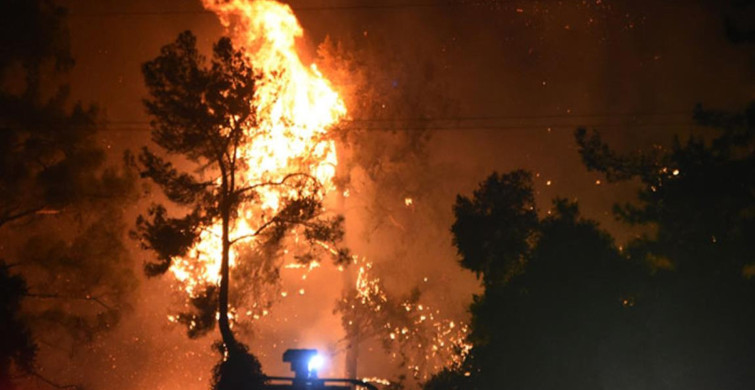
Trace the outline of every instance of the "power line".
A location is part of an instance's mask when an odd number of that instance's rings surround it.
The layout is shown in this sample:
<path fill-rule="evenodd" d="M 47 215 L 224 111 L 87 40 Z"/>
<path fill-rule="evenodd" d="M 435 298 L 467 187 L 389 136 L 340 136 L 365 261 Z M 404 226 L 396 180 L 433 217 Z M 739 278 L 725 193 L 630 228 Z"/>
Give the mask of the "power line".
<path fill-rule="evenodd" d="M 665 122 L 663 123 L 594 123 L 558 125 L 481 125 L 477 126 L 473 125 L 457 126 L 420 126 L 408 127 L 404 126 L 388 127 L 345 127 L 349 130 L 376 131 L 454 131 L 467 130 L 471 131 L 484 130 L 509 131 L 526 130 L 538 130 L 547 131 L 568 129 L 573 130 L 579 127 L 601 130 L 602 129 L 616 129 L 620 130 L 664 128 L 699 127 L 698 123 L 690 122 Z M 107 127 L 99 130 L 105 132 L 149 132 L 153 130 L 148 127 Z"/>
<path fill-rule="evenodd" d="M 384 118 L 358 118 L 341 120 L 342 123 L 383 123 L 441 121 L 475 121 L 498 120 L 532 120 L 565 119 L 609 118 L 628 118 L 682 116 L 690 117 L 690 110 L 683 111 L 679 111 L 657 112 L 630 112 L 579 114 L 540 114 L 518 115 L 488 115 L 466 116 L 430 117 L 406 117 Z M 109 120 L 108 123 L 117 124 L 135 124 L 140 125 L 149 123 L 148 121 L 140 120 Z"/>
<path fill-rule="evenodd" d="M 371 11 L 409 9 L 418 9 L 441 8 L 481 7 L 486 5 L 482 3 L 459 0 L 460 1 L 437 2 L 398 3 L 380 4 L 362 4 L 356 5 L 352 4 L 324 5 L 315 6 L 313 5 L 299 5 L 287 4 L 292 10 L 297 12 L 320 11 Z M 104 11 L 72 12 L 67 15 L 70 17 L 81 17 L 85 18 L 92 17 L 144 17 L 167 16 L 203 16 L 207 15 L 216 16 L 214 12 L 202 9 L 203 10 L 169 10 L 147 11 Z M 667 0 L 667 2 L 678 5 L 685 5 L 689 3 L 682 1 Z"/>
<path fill-rule="evenodd" d="M 471 130 L 542 130 L 546 131 L 568 129 L 583 127 L 599 129 L 621 129 L 700 127 L 697 123 L 691 120 L 689 111 L 670 111 L 668 112 L 635 112 L 613 113 L 570 114 L 493 115 L 433 117 L 358 118 L 339 121 L 337 127 L 347 130 L 370 131 L 448 131 Z M 100 124 L 98 131 L 111 132 L 151 132 L 150 122 L 145 120 L 107 120 Z M 39 124 L 46 126 L 56 125 L 56 123 L 45 122 Z M 63 121 L 58 125 L 67 126 Z M 34 122 L 26 125 L 34 126 Z"/>
<path fill-rule="evenodd" d="M 294 6 L 289 4 L 293 11 L 356 11 L 408 9 L 438 8 L 466 6 L 462 3 L 454 2 L 452 3 L 413 3 L 346 5 L 312 6 Z M 193 16 L 198 15 L 203 16 L 207 15 L 216 16 L 214 12 L 206 10 L 162 10 L 158 11 L 107 11 L 75 12 L 69 13 L 68 17 L 143 17 L 166 16 Z"/>
<path fill-rule="evenodd" d="M 433 131 L 456 130 L 524 130 L 537 129 L 546 130 L 582 127 L 599 128 L 645 128 L 695 126 L 695 122 L 685 119 L 690 117 L 689 111 L 673 111 L 669 112 L 636 112 L 614 113 L 572 114 L 508 115 L 454 116 L 444 117 L 360 118 L 343 120 L 338 123 L 347 130 L 380 131 L 419 131 L 428 130 Z M 142 120 L 114 120 L 106 122 L 105 131 L 134 132 L 151 131 L 150 122 Z"/>

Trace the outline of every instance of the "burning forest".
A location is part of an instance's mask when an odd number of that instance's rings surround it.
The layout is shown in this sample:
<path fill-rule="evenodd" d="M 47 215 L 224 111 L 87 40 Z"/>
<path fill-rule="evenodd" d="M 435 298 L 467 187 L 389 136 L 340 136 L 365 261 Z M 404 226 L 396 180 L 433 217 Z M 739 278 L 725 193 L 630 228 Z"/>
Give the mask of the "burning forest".
<path fill-rule="evenodd" d="M 753 386 L 755 299 L 754 139 L 752 2 L 689 0 L 664 5 L 649 1 L 329 1 L 227 0 L 104 2 L 61 0 L 10 0 L 1 5 L 0 101 L 0 389 L 393 389 L 708 388 L 748 389 Z"/>

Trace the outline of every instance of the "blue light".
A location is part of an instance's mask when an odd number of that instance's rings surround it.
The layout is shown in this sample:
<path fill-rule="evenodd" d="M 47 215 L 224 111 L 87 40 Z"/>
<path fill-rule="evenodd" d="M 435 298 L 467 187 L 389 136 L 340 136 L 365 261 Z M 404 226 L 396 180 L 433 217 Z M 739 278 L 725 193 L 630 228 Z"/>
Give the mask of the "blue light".
<path fill-rule="evenodd" d="M 325 360 L 321 355 L 317 354 L 310 358 L 308 362 L 308 370 L 311 372 L 316 372 L 324 366 Z"/>

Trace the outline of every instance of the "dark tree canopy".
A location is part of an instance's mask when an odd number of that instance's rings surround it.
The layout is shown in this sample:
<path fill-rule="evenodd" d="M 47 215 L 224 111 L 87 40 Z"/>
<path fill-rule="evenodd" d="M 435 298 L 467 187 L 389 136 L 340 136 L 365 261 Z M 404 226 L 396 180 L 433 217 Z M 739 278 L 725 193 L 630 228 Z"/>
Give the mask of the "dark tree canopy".
<path fill-rule="evenodd" d="M 257 359 L 253 354 L 249 353 L 247 347 L 240 343 L 230 346 L 226 346 L 222 343 L 216 343 L 215 347 L 218 353 L 222 356 L 228 356 L 223 358 L 215 365 L 213 369 L 212 390 L 237 390 L 262 389 L 265 383 L 261 365 Z"/>
<path fill-rule="evenodd" d="M 730 0 L 732 7 L 731 11 L 724 19 L 724 27 L 727 39 L 734 44 L 751 44 L 755 43 L 755 26 L 752 22 L 752 15 L 755 8 L 755 1 L 751 0 Z"/>
<path fill-rule="evenodd" d="M 57 214 L 68 211 L 67 207 L 86 202 L 92 204 L 101 199 L 103 204 L 117 197 L 121 201 L 132 195 L 130 180 L 115 168 L 106 166 L 105 153 L 96 138 L 98 128 L 103 124 L 96 107 L 75 103 L 70 110 L 67 87 L 61 80 L 74 63 L 69 53 L 68 34 L 65 18 L 66 11 L 51 1 L 41 0 L 18 1 L 12 0 L 3 3 L 0 9 L 2 36 L 0 46 L 0 160 L 0 227 L 12 222 L 41 215 Z"/>
<path fill-rule="evenodd" d="M 100 332 L 114 327 L 124 310 L 128 309 L 128 298 L 135 284 L 128 253 L 123 243 L 125 228 L 122 218 L 125 208 L 135 197 L 133 173 L 107 161 L 105 152 L 98 139 L 98 130 L 105 124 L 96 107 L 70 101 L 65 79 L 73 64 L 70 51 L 65 9 L 48 0 L 9 0 L 0 5 L 0 236 L 4 243 L 2 256 L 12 267 L 3 265 L 0 300 L 7 302 L 0 342 L 12 349 L 0 351 L 2 389 L 30 375 L 42 379 L 35 357 L 49 351 L 46 346 L 68 351 L 71 356 Z M 42 336 L 57 340 L 43 345 L 39 343 Z M 10 368 L 15 368 L 16 381 L 9 380 Z M 53 385 L 55 380 L 42 378 Z"/>
<path fill-rule="evenodd" d="M 473 350 L 463 365 L 440 373 L 424 386 L 429 389 L 477 388 L 566 389 L 632 388 L 663 389 L 676 387 L 746 389 L 755 384 L 755 376 L 749 366 L 755 359 L 755 287 L 752 282 L 755 190 L 755 149 L 752 124 L 755 120 L 755 105 L 740 114 L 696 109 L 696 121 L 717 131 L 711 136 L 691 137 L 683 143 L 677 139 L 670 148 L 658 146 L 631 154 L 618 154 L 601 139 L 600 134 L 577 130 L 576 137 L 586 168 L 604 173 L 609 181 L 635 180 L 641 184 L 637 202 L 614 207 L 618 218 L 627 223 L 651 227 L 647 234 L 631 241 L 625 250 L 618 251 L 609 235 L 591 221 L 580 218 L 576 205 L 557 199 L 552 215 L 539 220 L 535 214 L 526 225 L 520 218 L 490 218 L 494 215 L 517 215 L 535 205 L 520 199 L 531 199 L 532 189 L 529 180 L 501 180 L 526 174 L 491 175 L 470 198 L 459 197 L 455 208 L 457 219 L 452 231 L 464 266 L 483 275 L 485 290 L 471 305 Z M 485 279 L 485 273 L 507 274 L 511 259 L 521 259 L 517 271 L 507 278 Z M 504 244 L 506 237 L 528 237 L 509 244 Z M 515 230 L 514 234 L 492 234 L 505 229 Z M 464 241 L 477 244 L 465 250 Z M 492 211 L 509 207 L 511 211 Z"/>
<path fill-rule="evenodd" d="M 659 147 L 624 155 L 615 152 L 595 133 L 578 130 L 576 135 L 582 157 L 589 169 L 604 173 L 609 180 L 639 179 L 641 185 L 636 203 L 615 206 L 616 216 L 623 221 L 652 228 L 652 232 L 630 242 L 627 255 L 643 263 L 653 275 L 647 285 L 647 294 L 652 296 L 646 318 L 654 335 L 667 335 L 656 342 L 656 356 L 675 356 L 675 369 L 692 383 L 705 387 L 747 388 L 755 384 L 755 378 L 748 366 L 755 358 L 755 336 L 752 331 L 755 326 L 755 284 L 752 279 L 755 227 L 755 104 L 751 104 L 744 112 L 733 113 L 695 108 L 695 118 L 699 124 L 712 129 L 712 134 L 675 141 L 670 148 Z"/>
<path fill-rule="evenodd" d="M 481 274 L 485 289 L 483 294 L 475 296 L 471 309 L 472 321 L 469 339 L 475 347 L 461 366 L 443 371 L 426 383 L 425 389 L 498 389 L 600 388 L 609 374 L 605 366 L 618 367 L 628 363 L 622 355 L 631 352 L 626 330 L 633 329 L 632 319 L 640 270 L 621 256 L 611 237 L 599 228 L 595 222 L 581 218 L 576 204 L 557 199 L 550 216 L 540 220 L 536 212 L 530 173 L 515 171 L 505 175 L 493 174 L 482 182 L 471 198 L 459 196 L 454 209 L 457 219 L 452 230 L 464 267 Z"/>
<path fill-rule="evenodd" d="M 537 241 L 532 250 L 532 254 L 522 273 L 512 278 L 508 284 L 491 286 L 472 306 L 473 319 L 471 339 L 478 347 L 474 355 L 478 362 L 484 388 L 495 388 L 497 384 L 507 384 L 512 387 L 538 389 L 555 388 L 600 388 L 606 385 L 607 370 L 620 366 L 628 366 L 624 358 L 633 352 L 625 342 L 635 330 L 631 325 L 635 301 L 637 269 L 621 257 L 611 238 L 592 221 L 580 219 L 576 204 L 557 200 L 552 215 L 540 221 Z"/>
<path fill-rule="evenodd" d="M 582 157 L 588 169 L 604 173 L 610 181 L 640 179 L 641 185 L 637 203 L 616 206 L 615 210 L 618 217 L 626 223 L 652 226 L 658 230 L 653 236 L 647 236 L 635 241 L 632 246 L 632 254 L 643 257 L 657 268 L 671 268 L 682 273 L 692 273 L 702 276 L 717 276 L 739 279 L 752 261 L 751 255 L 755 249 L 755 243 L 751 238 L 755 236 L 755 140 L 753 125 L 755 121 L 755 103 L 744 112 L 733 114 L 696 108 L 695 117 L 700 125 L 715 129 L 713 137 L 691 137 L 685 141 L 677 139 L 670 148 L 658 147 L 628 155 L 617 154 L 604 143 L 598 133 L 589 134 L 580 128 L 576 134 Z"/>
<path fill-rule="evenodd" d="M 454 243 L 461 258 L 461 265 L 477 274 L 483 281 L 486 286 L 503 283 L 517 273 L 529 256 L 529 250 L 538 223 L 537 212 L 535 208 L 531 174 L 521 170 L 502 175 L 495 173 L 486 179 L 474 193 L 472 199 L 458 195 L 454 209 L 456 220 L 451 229 L 454 235 Z"/>
<path fill-rule="evenodd" d="M 33 94 L 39 92 L 41 71 L 46 67 L 51 67 L 57 71 L 64 71 L 70 69 L 74 63 L 70 50 L 69 34 L 65 18 L 68 11 L 51 0 L 5 0 L 2 5 L 2 12 L 0 16 L 0 71 L 3 73 L 16 71 L 15 76 L 21 76 L 19 81 L 24 81 L 17 89 Z M 1 75 L 7 78 L 7 73 Z"/>
<path fill-rule="evenodd" d="M 143 65 L 143 72 L 149 96 L 144 102 L 152 121 L 152 139 L 167 155 L 181 157 L 189 162 L 180 167 L 193 166 L 184 172 L 165 157 L 144 148 L 138 158 L 143 177 L 150 179 L 160 187 L 167 198 L 185 214 L 179 217 L 170 216 L 165 205 L 152 204 L 147 216 L 139 216 L 134 236 L 140 240 L 144 248 L 155 252 L 156 259 L 145 264 L 146 274 L 153 276 L 168 272 L 175 258 L 187 256 L 190 249 L 199 242 L 202 230 L 221 225 L 220 241 L 221 253 L 211 254 L 221 259 L 220 285 L 210 285 L 190 299 L 191 311 L 178 316 L 179 321 L 189 326 L 189 335 L 193 337 L 204 335 L 218 325 L 222 341 L 219 348 L 226 358 L 215 369 L 215 387 L 219 389 L 259 388 L 259 365 L 244 345 L 237 341 L 230 327 L 229 308 L 233 296 L 230 287 L 238 288 L 245 280 L 242 275 L 231 273 L 229 262 L 232 247 L 238 255 L 238 267 L 247 271 L 245 277 L 265 281 L 270 280 L 262 271 L 277 277 L 277 269 L 270 260 L 281 255 L 278 247 L 291 229 L 300 229 L 305 241 L 335 244 L 342 237 L 340 217 L 322 218 L 322 189 L 318 180 L 306 172 L 290 172 L 267 181 L 252 182 L 244 175 L 250 164 L 241 149 L 263 136 L 256 117 L 255 86 L 259 78 L 244 51 L 233 47 L 229 38 L 222 38 L 215 44 L 209 61 L 197 51 L 195 35 L 188 31 L 179 35 L 176 41 L 163 47 L 159 56 Z M 270 188 L 282 189 L 281 206 L 273 212 L 261 210 L 259 192 Z M 246 218 L 252 227 L 250 232 L 235 232 L 234 225 L 241 218 Z M 299 257 L 300 261 L 312 261 L 316 255 L 309 251 Z M 336 261 L 348 260 L 348 252 L 337 251 Z M 253 210 L 253 220 L 242 214 L 242 210 Z"/>
<path fill-rule="evenodd" d="M 751 105 L 742 113 L 695 109 L 697 123 L 715 132 L 664 145 L 623 155 L 615 151 L 597 134 L 578 129 L 575 137 L 586 168 L 603 173 L 610 182 L 634 180 L 641 185 L 636 202 L 614 207 L 617 217 L 625 223 L 649 227 L 646 234 L 631 241 L 625 250 L 617 250 L 610 236 L 591 221 L 580 218 L 576 205 L 557 199 L 552 215 L 540 220 L 535 213 L 530 178 L 523 172 L 490 176 L 470 198 L 459 197 L 454 209 L 457 219 L 452 229 L 463 266 L 482 275 L 485 291 L 474 298 L 470 340 L 475 346 L 463 365 L 443 371 L 426 384 L 427 389 L 477 388 L 566 389 L 632 388 L 663 389 L 675 387 L 745 389 L 755 386 L 755 376 L 750 366 L 755 359 L 755 286 L 752 279 L 755 229 L 755 142 L 753 135 L 755 105 Z"/>
<path fill-rule="evenodd" d="M 103 151 L 96 143 L 95 136 L 99 124 L 96 107 L 76 103 L 71 111 L 68 107 L 68 88 L 58 80 L 74 64 L 69 52 L 67 28 L 64 17 L 66 12 L 51 1 L 39 0 L 21 1 L 4 1 L 0 9 L 2 36 L 0 46 L 0 148 L 0 226 L 41 213 L 54 213 L 83 198 L 110 196 L 108 185 L 116 184 L 119 176 L 113 171 L 101 172 L 106 158 Z"/>
<path fill-rule="evenodd" d="M 27 293 L 26 281 L 21 276 L 10 274 L 10 268 L 5 262 L 0 260 L 0 335 L 2 335 L 2 343 L 0 343 L 0 389 L 14 389 L 12 378 L 13 371 L 12 366 L 24 373 L 34 372 L 34 364 L 37 348 L 30 330 L 25 321 L 21 318 L 20 309 L 21 301 Z"/>
<path fill-rule="evenodd" d="M 156 261 L 147 263 L 145 269 L 148 275 L 162 274 L 169 269 L 173 258 L 185 255 L 199 237 L 200 230 L 221 217 L 221 200 L 227 214 L 242 201 L 252 198 L 233 187 L 237 168 L 236 151 L 240 142 L 244 141 L 243 125 L 255 125 L 251 106 L 254 90 L 254 77 L 252 70 L 232 48 L 228 38 L 221 39 L 214 47 L 212 64 L 207 67 L 205 58 L 197 52 L 195 36 L 188 31 L 179 35 L 175 42 L 162 48 L 160 56 L 144 65 L 143 70 L 151 98 L 144 101 L 147 111 L 152 117 L 152 140 L 169 154 L 179 154 L 200 165 L 201 170 L 220 170 L 223 177 L 222 188 L 217 188 L 211 178 L 203 180 L 192 174 L 180 171 L 171 163 L 144 147 L 139 158 L 143 176 L 158 184 L 170 201 L 191 209 L 188 214 L 180 218 L 170 218 L 164 206 L 157 204 L 149 208 L 149 218 L 141 217 L 137 220 L 138 235 L 146 249 L 152 249 L 157 255 Z"/>

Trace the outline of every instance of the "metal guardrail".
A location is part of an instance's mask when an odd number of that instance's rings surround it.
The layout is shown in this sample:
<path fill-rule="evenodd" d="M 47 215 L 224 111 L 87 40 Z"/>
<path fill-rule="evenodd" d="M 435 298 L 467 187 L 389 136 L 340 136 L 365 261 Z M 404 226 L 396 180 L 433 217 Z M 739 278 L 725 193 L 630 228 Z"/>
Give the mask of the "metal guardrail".
<path fill-rule="evenodd" d="M 368 390 L 379 390 L 375 385 L 357 379 L 341 378 L 306 378 L 265 376 L 266 381 L 289 382 L 287 383 L 268 383 L 264 386 L 266 390 L 352 390 L 353 386 L 364 388 Z M 339 383 L 346 384 L 346 386 L 331 384 L 329 383 Z"/>

